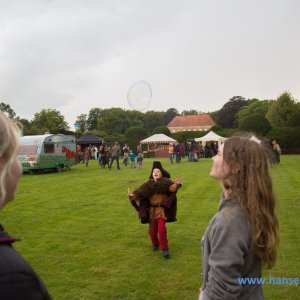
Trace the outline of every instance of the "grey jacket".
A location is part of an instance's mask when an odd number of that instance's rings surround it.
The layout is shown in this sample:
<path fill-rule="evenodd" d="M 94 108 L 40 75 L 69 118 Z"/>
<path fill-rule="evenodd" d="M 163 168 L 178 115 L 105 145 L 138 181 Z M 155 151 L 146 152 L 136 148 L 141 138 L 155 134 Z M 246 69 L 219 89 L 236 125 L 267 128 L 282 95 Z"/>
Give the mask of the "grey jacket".
<path fill-rule="evenodd" d="M 248 285 L 241 285 L 238 281 L 238 277 L 261 278 L 261 265 L 260 260 L 253 252 L 251 248 L 251 236 L 246 214 L 239 204 L 229 199 L 222 198 L 218 211 L 209 224 L 202 240 L 203 260 L 202 266 L 203 270 L 203 300 L 233 300 L 237 299 L 242 300 L 259 300 L 264 299 L 262 291 L 262 286 L 258 284 Z"/>
<path fill-rule="evenodd" d="M 117 157 L 121 156 L 121 149 L 119 145 L 114 145 L 112 148 L 111 156 L 113 157 Z"/>

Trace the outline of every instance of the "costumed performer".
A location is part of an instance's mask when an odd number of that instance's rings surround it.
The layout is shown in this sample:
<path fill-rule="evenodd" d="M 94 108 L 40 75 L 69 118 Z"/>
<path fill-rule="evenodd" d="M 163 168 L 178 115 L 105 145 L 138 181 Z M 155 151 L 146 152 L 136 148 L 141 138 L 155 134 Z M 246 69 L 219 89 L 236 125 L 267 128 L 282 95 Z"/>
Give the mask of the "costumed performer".
<path fill-rule="evenodd" d="M 149 223 L 149 234 L 152 245 L 152 250 L 155 251 L 160 247 L 165 258 L 169 258 L 170 256 L 168 241 L 167 236 L 166 222 L 176 222 L 177 203 L 177 199 L 176 195 L 177 191 L 181 186 L 181 178 L 177 177 L 173 183 L 170 179 L 170 174 L 164 169 L 159 161 L 154 161 L 153 164 L 149 179 L 137 189 L 132 192 L 128 189 L 128 196 L 131 203 L 138 212 L 141 223 Z"/>

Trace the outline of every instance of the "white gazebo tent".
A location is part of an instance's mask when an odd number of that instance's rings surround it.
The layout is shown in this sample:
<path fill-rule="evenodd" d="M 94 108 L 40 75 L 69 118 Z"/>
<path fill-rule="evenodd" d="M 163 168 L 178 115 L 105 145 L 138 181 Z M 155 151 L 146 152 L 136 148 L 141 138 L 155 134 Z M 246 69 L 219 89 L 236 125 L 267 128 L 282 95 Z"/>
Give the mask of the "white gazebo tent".
<path fill-rule="evenodd" d="M 150 157 L 167 157 L 168 155 L 169 142 L 175 143 L 177 141 L 172 138 L 164 134 L 155 134 L 151 136 L 141 141 L 140 140 L 140 144 L 147 144 L 148 148 L 148 152 Z"/>
<path fill-rule="evenodd" d="M 196 143 L 197 142 L 201 142 L 200 141 L 202 142 L 216 141 L 219 143 L 220 143 L 224 142 L 227 138 L 220 136 L 212 131 L 209 132 L 205 135 L 204 136 L 199 138 L 195 138 Z"/>

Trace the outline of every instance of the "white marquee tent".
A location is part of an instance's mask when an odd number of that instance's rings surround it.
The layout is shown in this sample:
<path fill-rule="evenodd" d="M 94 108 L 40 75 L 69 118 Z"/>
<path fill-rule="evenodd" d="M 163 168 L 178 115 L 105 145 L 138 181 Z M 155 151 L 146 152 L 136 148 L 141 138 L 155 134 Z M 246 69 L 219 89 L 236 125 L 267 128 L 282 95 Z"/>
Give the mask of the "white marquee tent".
<path fill-rule="evenodd" d="M 151 143 L 155 144 L 175 142 L 177 141 L 168 136 L 164 134 L 155 134 L 145 139 L 140 142 L 142 144 L 151 144 Z"/>
<path fill-rule="evenodd" d="M 220 136 L 212 131 L 209 132 L 205 135 L 204 136 L 199 138 L 195 138 L 196 143 L 197 142 L 200 142 L 201 140 L 201 142 L 216 141 L 220 143 L 220 142 L 224 142 L 227 138 Z"/>
<path fill-rule="evenodd" d="M 155 134 L 151 136 L 141 141 L 140 140 L 140 144 L 147 144 L 148 149 L 147 154 L 148 152 L 148 157 L 167 157 L 168 155 L 169 142 L 175 143 L 177 141 L 164 134 Z"/>

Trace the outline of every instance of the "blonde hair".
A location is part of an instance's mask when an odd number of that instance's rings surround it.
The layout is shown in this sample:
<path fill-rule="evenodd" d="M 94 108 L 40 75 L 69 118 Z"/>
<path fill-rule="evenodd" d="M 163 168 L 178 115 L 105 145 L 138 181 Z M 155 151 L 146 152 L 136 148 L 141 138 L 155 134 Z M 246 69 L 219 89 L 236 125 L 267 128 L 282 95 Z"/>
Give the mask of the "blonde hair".
<path fill-rule="evenodd" d="M 11 167 L 15 160 L 19 150 L 19 146 L 20 130 L 18 126 L 2 112 L 0 112 L 0 209 L 5 205 L 4 200 L 6 195 L 6 191 L 5 182 L 9 174 Z"/>
<path fill-rule="evenodd" d="M 275 198 L 272 187 L 272 181 L 269 173 L 268 158 L 268 153 L 264 145 L 259 144 L 245 137 L 235 136 L 225 140 L 223 154 L 224 160 L 229 169 L 228 173 L 224 179 L 224 187 L 230 190 L 234 197 L 245 210 L 247 215 L 249 224 L 251 229 L 252 239 L 252 245 L 254 252 L 260 257 L 263 267 L 270 268 L 276 263 L 276 255 L 278 243 L 278 237 L 279 225 L 275 213 Z"/>

